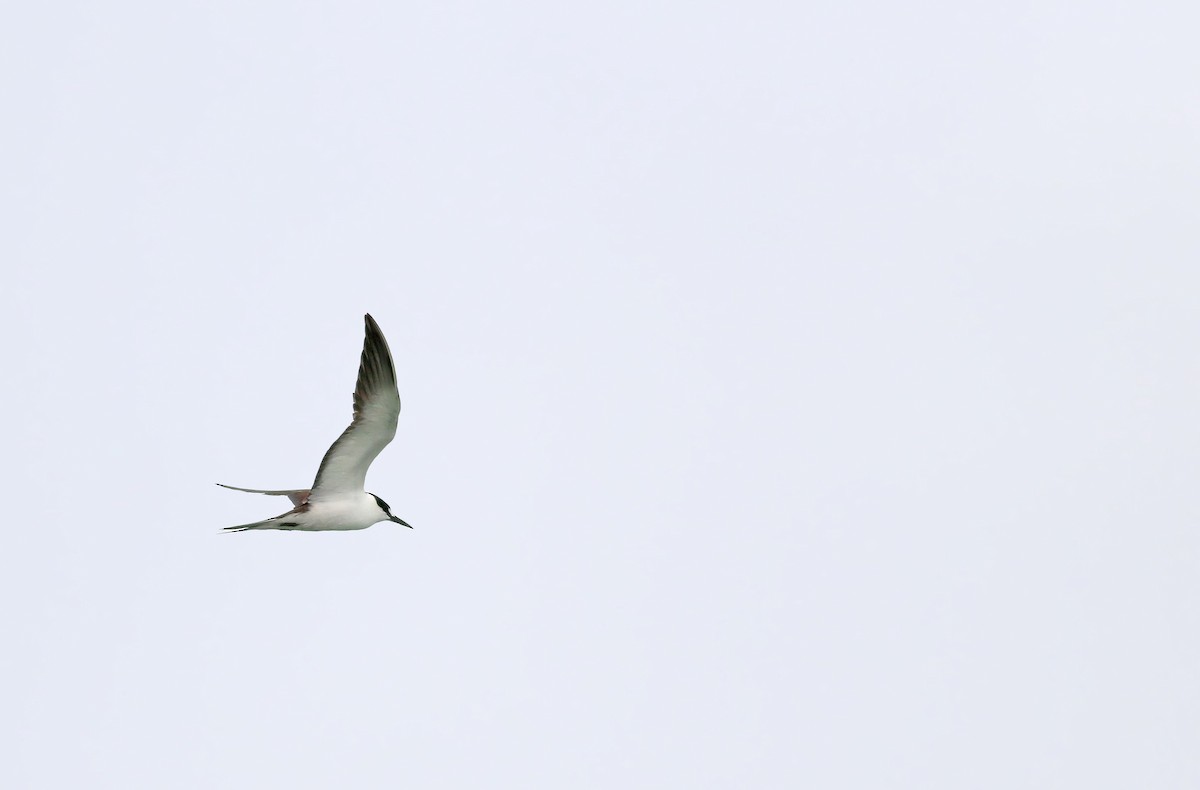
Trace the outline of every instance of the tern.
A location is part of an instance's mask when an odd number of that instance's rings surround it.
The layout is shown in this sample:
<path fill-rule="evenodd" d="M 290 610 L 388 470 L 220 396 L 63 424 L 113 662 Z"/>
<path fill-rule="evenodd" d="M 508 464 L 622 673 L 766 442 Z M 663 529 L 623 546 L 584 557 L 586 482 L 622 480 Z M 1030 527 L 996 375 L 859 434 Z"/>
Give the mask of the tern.
<path fill-rule="evenodd" d="M 387 520 L 411 528 L 409 524 L 392 514 L 387 503 L 377 496 L 365 491 L 365 478 L 369 466 L 394 437 L 401 407 L 393 361 L 384 335 L 370 314 L 365 315 L 365 337 L 353 400 L 353 419 L 350 425 L 331 446 L 322 460 L 311 489 L 283 490 L 258 490 L 218 484 L 223 487 L 244 492 L 287 497 L 295 507 L 286 513 L 261 521 L 225 528 L 227 532 L 267 529 L 308 531 L 359 530 Z"/>

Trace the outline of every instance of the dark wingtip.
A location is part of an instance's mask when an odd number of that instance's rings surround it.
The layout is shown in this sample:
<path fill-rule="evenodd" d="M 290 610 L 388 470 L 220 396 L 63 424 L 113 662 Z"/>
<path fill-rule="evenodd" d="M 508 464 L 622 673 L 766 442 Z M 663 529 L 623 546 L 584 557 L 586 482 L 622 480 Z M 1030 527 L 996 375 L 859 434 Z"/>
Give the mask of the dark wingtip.
<path fill-rule="evenodd" d="M 395 381 L 395 371 L 391 353 L 381 329 L 369 313 L 365 317 L 365 336 L 360 360 L 359 377 L 356 387 L 356 405 L 359 397 L 375 387 L 379 383 L 391 383 Z"/>
<path fill-rule="evenodd" d="M 380 327 L 373 317 L 369 313 L 364 315 L 365 330 L 365 334 L 369 342 L 377 343 L 381 342 L 386 348 L 386 341 Z"/>

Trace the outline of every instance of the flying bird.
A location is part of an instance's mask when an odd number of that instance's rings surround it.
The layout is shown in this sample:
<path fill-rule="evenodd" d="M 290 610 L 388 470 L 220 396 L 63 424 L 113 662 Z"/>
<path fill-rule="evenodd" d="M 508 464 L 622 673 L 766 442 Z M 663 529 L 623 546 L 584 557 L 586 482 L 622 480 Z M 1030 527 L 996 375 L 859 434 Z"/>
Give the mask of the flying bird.
<path fill-rule="evenodd" d="M 311 490 L 257 490 L 218 484 L 223 487 L 244 492 L 287 497 L 295 508 L 285 513 L 266 520 L 225 528 L 225 532 L 265 529 L 315 531 L 364 529 L 382 521 L 390 521 L 411 528 L 409 524 L 392 514 L 387 503 L 377 496 L 365 491 L 365 476 L 370 465 L 395 435 L 401 407 L 393 361 L 384 335 L 371 315 L 365 315 L 365 338 L 353 401 L 353 421 L 324 455 Z"/>

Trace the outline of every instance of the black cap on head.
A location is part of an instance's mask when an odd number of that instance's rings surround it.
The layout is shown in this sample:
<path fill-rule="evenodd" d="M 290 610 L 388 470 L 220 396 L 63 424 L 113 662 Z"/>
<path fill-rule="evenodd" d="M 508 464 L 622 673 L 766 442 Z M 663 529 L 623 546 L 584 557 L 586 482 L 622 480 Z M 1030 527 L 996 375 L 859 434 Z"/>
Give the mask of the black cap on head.
<path fill-rule="evenodd" d="M 390 508 L 378 495 L 370 494 L 376 501 L 381 510 L 387 515 L 389 520 L 407 527 L 412 528 L 411 526 L 391 513 Z"/>

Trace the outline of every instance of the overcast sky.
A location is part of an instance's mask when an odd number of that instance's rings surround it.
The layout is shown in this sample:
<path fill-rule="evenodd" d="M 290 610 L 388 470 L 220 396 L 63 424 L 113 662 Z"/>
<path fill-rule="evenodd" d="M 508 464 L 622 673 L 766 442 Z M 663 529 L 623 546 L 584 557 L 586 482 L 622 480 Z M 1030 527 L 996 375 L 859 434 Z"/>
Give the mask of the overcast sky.
<path fill-rule="evenodd" d="M 1194 2 L 407 3 L 317 2 L 9 3 L 0 14 L 0 307 L 2 475 L 0 785 L 23 788 L 1068 788 L 1200 788 L 1200 417 L 1200 104 Z M 215 487 L 308 487 L 324 450 L 347 424 L 366 311 L 379 320 L 395 356 L 404 406 L 396 439 L 372 468 L 367 485 L 416 529 L 380 524 L 364 532 L 219 534 L 220 528 L 282 513 L 281 502 Z"/>

